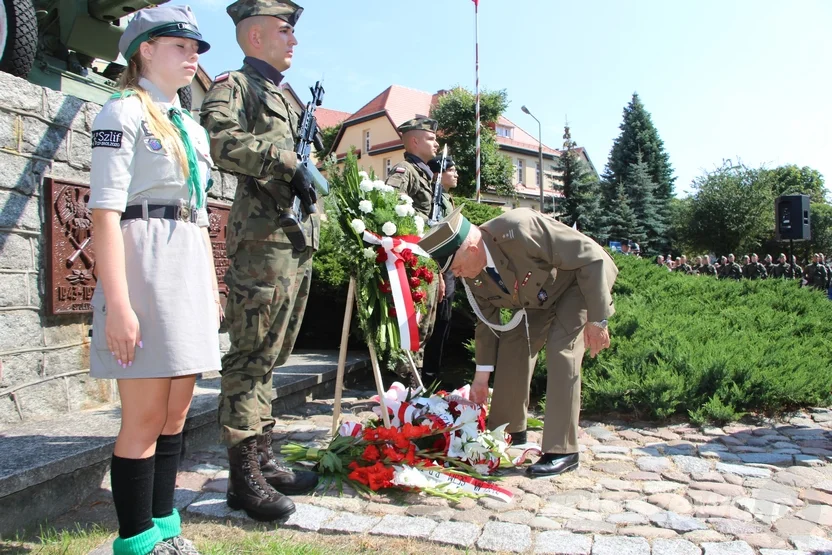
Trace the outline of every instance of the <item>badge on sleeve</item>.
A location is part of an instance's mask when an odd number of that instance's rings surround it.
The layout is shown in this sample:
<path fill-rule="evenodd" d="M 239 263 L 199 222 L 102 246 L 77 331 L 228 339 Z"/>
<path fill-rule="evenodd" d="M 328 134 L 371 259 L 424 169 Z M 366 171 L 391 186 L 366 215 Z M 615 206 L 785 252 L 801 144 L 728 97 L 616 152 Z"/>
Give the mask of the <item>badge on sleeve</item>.
<path fill-rule="evenodd" d="M 398 174 L 402 174 L 406 172 L 405 168 L 401 167 L 398 167 L 393 170 L 393 172 Z"/>
<path fill-rule="evenodd" d="M 215 77 L 214 82 L 217 83 L 223 82 L 229 78 L 229 74 L 230 73 L 226 72 Z"/>
<path fill-rule="evenodd" d="M 113 148 L 117 149 L 121 148 L 123 132 L 115 130 L 94 130 L 92 133 L 92 148 L 100 147 Z"/>
<path fill-rule="evenodd" d="M 147 146 L 154 152 L 160 152 L 163 148 L 163 144 L 158 138 L 154 137 L 150 137 L 146 139 Z"/>
<path fill-rule="evenodd" d="M 537 295 L 538 300 L 541 304 L 546 302 L 548 299 L 548 294 L 544 289 L 540 289 Z"/>

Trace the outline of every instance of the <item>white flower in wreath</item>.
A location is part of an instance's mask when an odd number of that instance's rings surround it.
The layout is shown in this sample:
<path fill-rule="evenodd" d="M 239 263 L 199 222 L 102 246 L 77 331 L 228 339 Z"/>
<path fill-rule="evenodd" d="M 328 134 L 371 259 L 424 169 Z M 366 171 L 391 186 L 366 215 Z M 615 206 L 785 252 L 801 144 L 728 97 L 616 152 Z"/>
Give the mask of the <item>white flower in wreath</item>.
<path fill-rule="evenodd" d="M 369 178 L 369 174 L 365 171 L 360 171 L 359 170 L 358 175 L 362 180 L 368 180 Z"/>
<path fill-rule="evenodd" d="M 366 229 L 365 223 L 360 219 L 356 218 L 351 221 L 351 226 L 357 234 L 362 235 Z"/>
<path fill-rule="evenodd" d="M 460 413 L 455 422 L 455 426 L 459 427 L 459 435 L 467 439 L 475 439 L 478 434 L 478 424 L 479 410 L 475 408 L 467 406 L 462 406 L 460 412 Z"/>
<path fill-rule="evenodd" d="M 464 447 L 464 443 L 462 439 L 455 434 L 451 439 L 448 448 L 447 456 L 450 458 L 454 458 L 463 459 L 465 456 Z"/>
<path fill-rule="evenodd" d="M 382 231 L 385 235 L 390 236 L 392 236 L 396 234 L 397 229 L 396 225 L 392 222 L 389 221 L 382 225 Z"/>
<path fill-rule="evenodd" d="M 386 184 L 382 181 L 378 180 L 373 182 L 374 189 L 385 193 L 394 192 L 395 190 L 393 187 Z"/>
<path fill-rule="evenodd" d="M 470 441 L 465 443 L 463 447 L 467 459 L 472 462 L 478 462 L 483 460 L 489 453 L 489 448 L 478 441 Z"/>
<path fill-rule="evenodd" d="M 430 479 L 418 469 L 410 466 L 394 466 L 393 484 L 407 487 L 422 488 L 434 486 L 434 482 Z"/>
<path fill-rule="evenodd" d="M 371 192 L 374 188 L 374 184 L 371 180 L 367 179 L 363 179 L 359 185 L 359 188 L 362 192 L 366 193 Z"/>
<path fill-rule="evenodd" d="M 418 215 L 414 215 L 414 220 L 417 233 L 420 237 L 423 235 L 425 226 L 425 221 L 422 216 L 417 214 Z"/>
<path fill-rule="evenodd" d="M 400 204 L 394 207 L 396 214 L 400 217 L 404 217 L 408 216 L 411 210 L 413 210 L 411 206 L 407 204 Z"/>
<path fill-rule="evenodd" d="M 371 201 L 369 200 L 363 200 L 359 202 L 358 209 L 362 212 L 366 214 L 371 213 L 373 210 L 373 206 Z"/>
<path fill-rule="evenodd" d="M 372 247 L 367 247 L 363 249 L 363 256 L 368 260 L 372 260 L 376 258 L 377 256 L 376 250 Z"/>
<path fill-rule="evenodd" d="M 404 202 L 409 205 L 413 205 L 413 200 L 409 195 L 405 194 L 401 194 L 399 198 Z"/>
<path fill-rule="evenodd" d="M 486 464 L 474 464 L 473 466 L 474 470 L 480 474 L 481 475 L 485 476 L 491 473 L 491 471 L 490 467 Z"/>

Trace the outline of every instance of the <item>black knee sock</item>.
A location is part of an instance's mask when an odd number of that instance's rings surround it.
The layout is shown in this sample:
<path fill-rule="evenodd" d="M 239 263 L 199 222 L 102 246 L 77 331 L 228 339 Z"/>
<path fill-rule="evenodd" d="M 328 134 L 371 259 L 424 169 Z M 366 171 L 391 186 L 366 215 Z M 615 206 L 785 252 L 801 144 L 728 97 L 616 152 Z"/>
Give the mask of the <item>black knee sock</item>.
<path fill-rule="evenodd" d="M 154 527 L 152 519 L 152 502 L 154 482 L 154 456 L 143 459 L 131 459 L 123 458 L 113 455 L 111 463 L 111 484 L 114 502 L 119 524 L 119 536 L 125 539 L 135 536 Z"/>
<path fill-rule="evenodd" d="M 174 435 L 160 435 L 157 441 L 155 459 L 155 467 L 153 488 L 152 511 L 153 518 L 161 518 L 169 516 L 173 513 L 174 505 L 174 494 L 177 474 L 179 466 L 182 443 L 182 432 Z"/>

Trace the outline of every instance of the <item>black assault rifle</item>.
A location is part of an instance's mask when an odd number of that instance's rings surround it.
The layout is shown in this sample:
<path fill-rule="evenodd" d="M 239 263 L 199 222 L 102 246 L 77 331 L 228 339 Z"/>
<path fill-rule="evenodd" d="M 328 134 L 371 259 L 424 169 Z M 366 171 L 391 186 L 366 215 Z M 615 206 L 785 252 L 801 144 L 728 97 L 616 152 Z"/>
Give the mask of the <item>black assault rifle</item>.
<path fill-rule="evenodd" d="M 302 202 L 300 195 L 295 195 L 291 212 L 284 212 L 281 216 L 279 225 L 284 228 L 295 250 L 303 250 L 306 246 L 306 240 L 300 223 L 303 219 L 304 213 L 313 214 L 317 212 L 316 202 L 318 193 L 324 196 L 329 194 L 329 185 L 324 177 L 310 160 L 311 148 L 313 144 L 318 152 L 322 154 L 324 146 L 320 138 L 319 130 L 314 113 L 317 107 L 322 104 L 324 91 L 322 84 L 319 80 L 314 87 L 310 87 L 312 98 L 305 108 L 298 127 L 298 141 L 294 150 L 298 156 L 298 164 L 304 166 L 311 176 L 311 183 L 308 194 L 303 196 L 309 200 Z"/>
<path fill-rule="evenodd" d="M 434 186 L 432 207 L 431 214 L 428 224 L 432 226 L 439 222 L 442 218 L 443 205 L 442 200 L 443 187 L 441 182 L 447 155 L 447 144 L 445 144 L 442 153 L 439 170 L 435 176 L 435 182 Z"/>

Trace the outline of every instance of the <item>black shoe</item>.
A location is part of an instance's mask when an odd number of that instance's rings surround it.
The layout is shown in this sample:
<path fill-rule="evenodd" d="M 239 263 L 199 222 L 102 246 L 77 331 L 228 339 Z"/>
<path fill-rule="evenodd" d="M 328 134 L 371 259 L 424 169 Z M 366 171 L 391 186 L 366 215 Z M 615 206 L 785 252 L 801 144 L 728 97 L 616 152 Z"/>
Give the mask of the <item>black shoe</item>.
<path fill-rule="evenodd" d="M 527 443 L 527 430 L 516 432 L 510 432 L 511 439 L 512 445 L 521 445 Z"/>
<path fill-rule="evenodd" d="M 227 490 L 227 504 L 231 509 L 238 510 L 242 509 L 252 518 L 259 521 L 271 521 L 283 519 L 294 513 L 296 508 L 292 500 L 278 492 L 266 481 L 261 472 L 256 437 L 250 437 L 234 447 L 228 449 L 229 467 L 229 474 Z"/>
<path fill-rule="evenodd" d="M 314 472 L 298 470 L 296 471 L 282 464 L 275 458 L 272 447 L 272 438 L 271 429 L 264 429 L 264 433 L 257 436 L 257 447 L 261 473 L 270 486 L 280 493 L 286 495 L 298 495 L 306 493 L 314 489 L 318 483 L 318 475 Z"/>
<path fill-rule="evenodd" d="M 558 454 L 544 453 L 539 460 L 527 469 L 526 473 L 532 477 L 536 477 L 553 476 L 574 470 L 579 466 L 579 453 L 567 454 Z"/>

